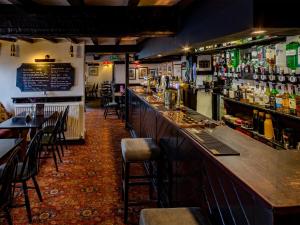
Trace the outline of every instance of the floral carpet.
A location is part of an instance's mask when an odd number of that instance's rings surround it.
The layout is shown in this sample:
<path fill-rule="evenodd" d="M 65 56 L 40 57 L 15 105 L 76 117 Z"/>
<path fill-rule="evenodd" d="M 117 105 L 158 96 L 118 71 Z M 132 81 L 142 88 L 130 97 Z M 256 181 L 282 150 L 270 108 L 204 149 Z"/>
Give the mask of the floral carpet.
<path fill-rule="evenodd" d="M 34 190 L 29 190 L 33 220 L 33 224 L 52 224 L 67 225 L 76 224 L 91 225 L 95 224 L 108 225 L 116 225 L 123 224 L 123 205 L 121 199 L 121 157 L 120 140 L 124 137 L 129 137 L 129 132 L 124 129 L 124 123 L 113 115 L 104 120 L 103 111 L 94 109 L 86 112 L 86 144 L 82 145 L 72 145 L 66 150 L 63 159 L 63 163 L 59 163 L 59 172 L 56 172 L 52 158 L 48 159 L 43 162 L 37 179 L 41 189 L 43 198 L 43 202 L 39 202 L 37 195 Z M 13 223 L 19 225 L 28 224 L 27 216 L 25 208 L 12 209 Z M 139 207 L 130 210 L 129 214 L 130 216 L 129 220 L 131 224 L 138 224 Z M 129 192 L 136 198 L 144 198 L 146 190 L 137 189 Z M 23 200 L 23 196 L 20 196 L 18 201 Z M 3 219 L 0 223 L 4 223 Z"/>

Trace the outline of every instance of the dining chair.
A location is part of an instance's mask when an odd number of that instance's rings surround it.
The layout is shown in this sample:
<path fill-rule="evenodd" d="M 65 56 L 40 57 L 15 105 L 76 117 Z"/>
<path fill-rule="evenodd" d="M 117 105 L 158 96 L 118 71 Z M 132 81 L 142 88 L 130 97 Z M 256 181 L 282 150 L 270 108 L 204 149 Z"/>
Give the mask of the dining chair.
<path fill-rule="evenodd" d="M 19 148 L 15 148 L 15 149 L 11 154 L 9 158 L 6 162 L 6 163 L 2 165 L 1 169 L 0 184 L 0 217 L 4 217 L 9 225 L 13 224 L 12 218 L 10 213 L 10 209 L 13 201 L 14 192 L 14 188 L 13 181 L 15 179 L 16 175 L 18 161 L 18 157 L 17 154 L 19 150 Z"/>
<path fill-rule="evenodd" d="M 49 150 L 52 154 L 52 159 L 53 158 L 56 170 L 57 172 L 58 170 L 57 160 L 56 153 L 58 156 L 61 163 L 62 161 L 58 146 L 59 144 L 58 137 L 60 125 L 61 124 L 62 112 L 59 112 L 55 125 L 52 132 L 50 133 L 43 133 L 43 135 L 41 141 L 41 150 L 39 155 L 40 155 L 42 151 L 46 150 L 46 152 L 49 152 Z M 51 157 L 51 156 L 42 156 L 44 157 L 39 156 L 40 159 L 49 158 Z"/>
<path fill-rule="evenodd" d="M 24 194 L 24 204 L 12 206 L 15 207 L 26 207 L 27 214 L 29 223 L 33 222 L 32 221 L 32 217 L 29 197 L 28 192 L 29 189 L 35 189 L 37 194 L 40 201 L 41 202 L 43 201 L 40 189 L 38 183 L 36 179 L 37 173 L 38 175 L 39 167 L 38 155 L 41 145 L 41 140 L 43 135 L 43 131 L 39 130 L 35 135 L 28 146 L 25 157 L 21 163 L 20 161 L 17 165 L 17 171 L 15 179 L 12 181 L 16 184 L 15 187 L 17 188 L 21 188 Z M 33 181 L 33 187 L 28 186 L 27 183 L 30 179 Z M 20 187 L 16 185 L 21 184 Z"/>
<path fill-rule="evenodd" d="M 64 153 L 63 144 L 65 147 L 66 150 L 68 148 L 66 139 L 65 134 L 65 133 L 67 130 L 67 123 L 69 111 L 69 104 L 65 109 L 61 118 L 60 123 L 59 129 L 58 132 L 58 140 L 62 154 L 63 157 L 64 155 Z M 52 126 L 45 126 L 43 130 L 45 134 L 51 134 L 53 131 L 55 127 L 55 125 L 50 125 Z"/>

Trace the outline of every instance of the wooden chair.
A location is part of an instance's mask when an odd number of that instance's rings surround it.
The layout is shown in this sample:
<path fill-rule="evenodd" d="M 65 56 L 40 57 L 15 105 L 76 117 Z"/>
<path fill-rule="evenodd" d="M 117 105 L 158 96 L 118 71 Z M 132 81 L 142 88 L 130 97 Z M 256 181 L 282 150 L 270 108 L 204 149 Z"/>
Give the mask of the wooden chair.
<path fill-rule="evenodd" d="M 17 170 L 18 160 L 17 154 L 20 148 L 16 148 L 12 153 L 6 162 L 7 163 L 2 165 L 1 175 L 0 180 L 0 217 L 2 217 L 6 218 L 7 222 L 9 225 L 13 225 L 12 218 L 10 213 L 10 209 L 12 204 L 14 194 L 14 190 L 13 181 L 15 179 Z"/>
<path fill-rule="evenodd" d="M 21 205 L 16 205 L 12 207 L 26 207 L 27 214 L 29 223 L 33 222 L 32 221 L 32 217 L 29 197 L 28 193 L 28 189 L 35 189 L 39 199 L 42 203 L 42 197 L 41 193 L 36 177 L 38 173 L 39 169 L 38 153 L 40 149 L 41 145 L 41 141 L 43 134 L 43 130 L 39 130 L 35 135 L 28 146 L 25 157 L 23 161 L 18 163 L 17 166 L 17 171 L 16 176 L 13 182 L 16 184 L 20 183 L 22 185 L 18 188 L 21 188 L 24 194 L 24 198 L 25 204 Z M 30 179 L 33 181 L 34 187 L 29 187 L 26 182 L 30 180 Z"/>

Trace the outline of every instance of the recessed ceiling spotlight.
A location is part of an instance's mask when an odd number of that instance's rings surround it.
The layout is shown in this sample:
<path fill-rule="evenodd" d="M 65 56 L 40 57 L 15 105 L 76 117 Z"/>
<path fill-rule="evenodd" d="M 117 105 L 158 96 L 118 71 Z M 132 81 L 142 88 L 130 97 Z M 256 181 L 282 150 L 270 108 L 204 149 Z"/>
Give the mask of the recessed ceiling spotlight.
<path fill-rule="evenodd" d="M 183 49 L 184 52 L 186 52 L 190 51 L 190 47 L 188 46 L 184 46 Z"/>
<path fill-rule="evenodd" d="M 159 57 L 162 57 L 162 55 L 160 54 L 156 55 Z"/>
<path fill-rule="evenodd" d="M 256 30 L 251 33 L 253 34 L 261 34 L 266 33 L 266 30 Z"/>

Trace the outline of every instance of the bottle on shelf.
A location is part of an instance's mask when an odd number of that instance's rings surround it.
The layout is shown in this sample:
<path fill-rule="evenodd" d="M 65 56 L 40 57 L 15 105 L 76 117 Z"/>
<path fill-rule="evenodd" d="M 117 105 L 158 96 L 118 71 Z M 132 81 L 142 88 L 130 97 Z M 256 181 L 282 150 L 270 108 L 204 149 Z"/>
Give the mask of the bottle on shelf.
<path fill-rule="evenodd" d="M 290 112 L 289 102 L 290 96 L 288 92 L 288 88 L 287 85 L 284 85 L 284 93 L 282 95 L 282 112 L 285 113 L 289 114 Z"/>
<path fill-rule="evenodd" d="M 265 113 L 263 112 L 259 112 L 258 117 L 258 133 L 262 135 L 264 135 L 264 123 L 265 117 L 264 119 Z"/>
<path fill-rule="evenodd" d="M 265 91 L 264 86 L 261 86 L 260 92 L 259 95 L 259 100 L 258 104 L 261 106 L 265 106 L 265 101 L 264 103 L 265 99 Z"/>
<path fill-rule="evenodd" d="M 297 93 L 295 97 L 296 99 L 296 110 L 297 116 L 300 116 L 300 88 L 298 85 L 297 92 Z"/>
<path fill-rule="evenodd" d="M 264 98 L 263 99 L 264 106 L 268 108 L 270 105 L 270 97 L 271 93 L 269 84 L 270 83 L 266 82 L 266 86 L 264 94 Z"/>
<path fill-rule="evenodd" d="M 297 114 L 296 107 L 296 99 L 295 88 L 293 84 L 291 87 L 291 93 L 289 97 L 289 110 L 290 114 L 295 115 Z"/>
<path fill-rule="evenodd" d="M 254 109 L 253 112 L 253 117 L 252 121 L 253 125 L 253 129 L 254 131 L 258 131 L 258 118 L 259 120 L 258 114 L 258 110 Z"/>
<path fill-rule="evenodd" d="M 297 42 L 291 42 L 286 45 L 286 63 L 287 67 L 291 69 L 292 70 L 296 70 L 296 69 L 298 66 L 298 51 L 299 43 Z"/>
<path fill-rule="evenodd" d="M 275 88 L 275 84 L 272 84 L 272 90 L 270 94 L 269 103 L 269 108 L 273 110 L 276 110 L 276 96 L 278 93 L 277 89 Z"/>
<path fill-rule="evenodd" d="M 275 109 L 280 112 L 282 111 L 282 95 L 281 86 L 279 85 L 278 87 L 278 91 L 276 95 L 276 105 Z"/>
<path fill-rule="evenodd" d="M 239 85 L 237 85 L 237 90 L 233 93 L 235 93 L 234 96 L 235 94 L 234 98 L 235 96 L 235 100 L 240 101 L 242 99 L 243 95 L 242 91 Z"/>
<path fill-rule="evenodd" d="M 265 138 L 270 139 L 268 140 L 272 140 L 274 137 L 274 130 L 272 122 L 271 116 L 270 114 L 266 114 L 265 118 L 266 116 L 266 118 L 264 122 L 264 134 Z"/>
<path fill-rule="evenodd" d="M 259 86 L 259 84 L 256 84 L 256 87 L 254 91 L 254 104 L 259 105 L 260 105 L 260 91 L 261 93 Z"/>

